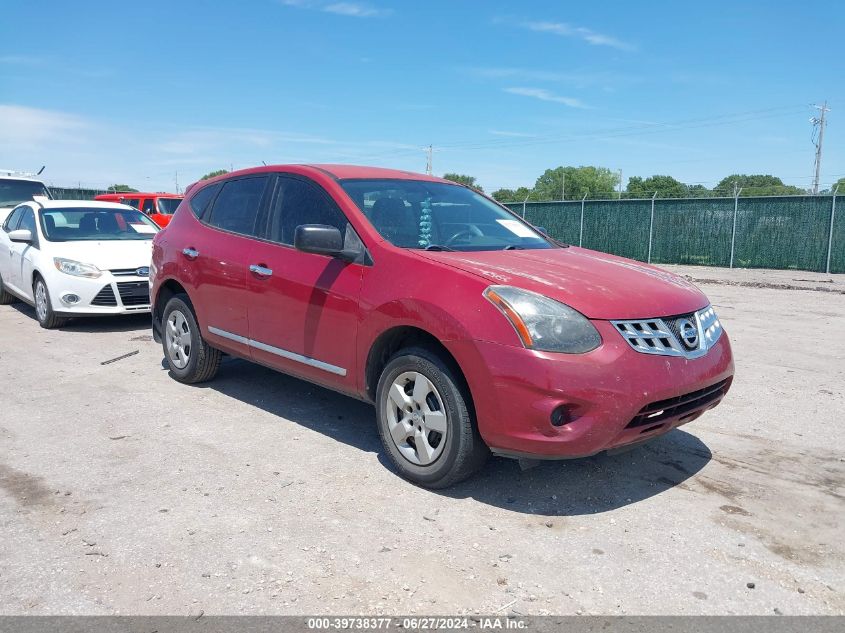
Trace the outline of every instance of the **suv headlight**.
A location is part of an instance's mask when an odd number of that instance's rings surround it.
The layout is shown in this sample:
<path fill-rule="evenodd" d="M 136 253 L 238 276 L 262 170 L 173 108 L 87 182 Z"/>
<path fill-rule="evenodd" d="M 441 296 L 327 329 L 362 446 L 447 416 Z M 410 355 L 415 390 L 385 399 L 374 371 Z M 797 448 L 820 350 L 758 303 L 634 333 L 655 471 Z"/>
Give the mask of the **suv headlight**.
<path fill-rule="evenodd" d="M 569 306 L 539 294 L 514 287 L 497 285 L 488 287 L 483 293 L 486 299 L 499 309 L 511 324 L 525 347 L 533 350 L 574 354 L 590 352 L 601 344 L 601 338 L 597 330 L 587 318 Z"/>
<path fill-rule="evenodd" d="M 95 266 L 91 264 L 83 263 L 73 260 L 61 258 L 54 258 L 54 264 L 56 269 L 63 273 L 74 276 L 90 278 L 97 278 L 101 276 L 101 271 Z"/>

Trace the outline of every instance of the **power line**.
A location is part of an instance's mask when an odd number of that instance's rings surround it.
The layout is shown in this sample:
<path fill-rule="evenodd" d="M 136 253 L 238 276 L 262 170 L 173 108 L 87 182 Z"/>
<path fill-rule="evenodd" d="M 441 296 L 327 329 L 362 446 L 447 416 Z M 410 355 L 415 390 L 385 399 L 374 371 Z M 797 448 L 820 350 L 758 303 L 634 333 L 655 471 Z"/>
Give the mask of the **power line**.
<path fill-rule="evenodd" d="M 690 129 L 735 124 L 760 119 L 790 116 L 804 109 L 805 105 L 785 106 L 698 118 L 689 119 L 666 123 L 651 123 L 643 125 L 613 128 L 582 134 L 553 135 L 535 139 L 524 139 L 520 140 L 508 139 L 461 141 L 436 145 L 438 150 L 459 149 L 465 150 L 519 147 L 571 141 L 610 138 L 643 134 L 658 133 L 662 131 Z M 373 159 L 411 155 L 413 150 L 397 150 L 361 157 L 363 159 Z"/>

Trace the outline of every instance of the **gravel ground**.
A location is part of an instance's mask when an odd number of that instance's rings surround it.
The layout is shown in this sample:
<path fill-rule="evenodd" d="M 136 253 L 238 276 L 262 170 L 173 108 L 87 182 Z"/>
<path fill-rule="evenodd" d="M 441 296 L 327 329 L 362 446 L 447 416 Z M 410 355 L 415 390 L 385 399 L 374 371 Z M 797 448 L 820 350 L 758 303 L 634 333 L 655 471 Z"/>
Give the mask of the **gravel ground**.
<path fill-rule="evenodd" d="M 229 359 L 214 382 L 192 388 L 169 379 L 144 317 L 78 321 L 59 331 L 40 330 L 28 307 L 0 305 L 0 614 L 432 614 L 436 613 L 603 614 L 845 614 L 845 540 L 843 534 L 845 383 L 845 297 L 836 291 L 783 289 L 808 278 L 807 288 L 845 286 L 844 276 L 672 267 L 701 281 L 733 339 L 738 375 L 726 402 L 693 423 L 630 453 L 548 464 L 522 472 L 515 461 L 494 458 L 476 478 L 445 491 L 425 491 L 398 478 L 382 454 L 370 406 L 245 362 Z M 134 351 L 140 352 L 105 366 L 100 362 Z"/>

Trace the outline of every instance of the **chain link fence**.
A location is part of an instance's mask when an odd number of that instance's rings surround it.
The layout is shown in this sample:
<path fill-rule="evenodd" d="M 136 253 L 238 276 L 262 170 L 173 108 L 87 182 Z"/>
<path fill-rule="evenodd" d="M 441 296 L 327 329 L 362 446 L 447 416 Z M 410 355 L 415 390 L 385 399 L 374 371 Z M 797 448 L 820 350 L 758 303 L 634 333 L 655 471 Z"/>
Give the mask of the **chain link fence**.
<path fill-rule="evenodd" d="M 767 196 L 763 197 L 667 199 L 637 199 L 510 203 L 505 204 L 534 225 L 546 228 L 551 236 L 564 242 L 647 262 L 752 268 L 793 269 L 845 274 L 845 196 Z"/>

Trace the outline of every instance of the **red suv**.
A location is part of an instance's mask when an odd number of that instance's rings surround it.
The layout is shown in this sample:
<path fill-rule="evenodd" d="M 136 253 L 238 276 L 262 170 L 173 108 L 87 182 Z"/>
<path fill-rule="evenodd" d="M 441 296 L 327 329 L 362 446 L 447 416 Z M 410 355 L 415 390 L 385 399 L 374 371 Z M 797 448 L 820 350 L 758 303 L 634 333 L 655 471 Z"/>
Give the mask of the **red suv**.
<path fill-rule="evenodd" d="M 445 487 L 473 473 L 491 453 L 510 457 L 572 458 L 645 441 L 691 421 L 719 403 L 730 387 L 734 370 L 729 340 L 706 296 L 682 278 L 638 262 L 559 243 L 492 200 L 471 189 L 441 179 L 400 171 L 340 165 L 259 166 L 192 185 L 168 227 L 155 236 L 150 274 L 154 333 L 174 379 L 190 384 L 214 378 L 222 353 L 243 357 L 375 404 L 377 423 L 384 447 L 403 476 L 426 487 Z"/>

